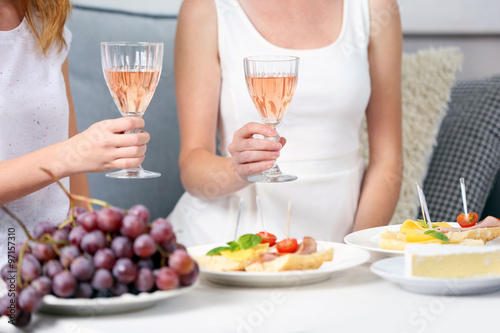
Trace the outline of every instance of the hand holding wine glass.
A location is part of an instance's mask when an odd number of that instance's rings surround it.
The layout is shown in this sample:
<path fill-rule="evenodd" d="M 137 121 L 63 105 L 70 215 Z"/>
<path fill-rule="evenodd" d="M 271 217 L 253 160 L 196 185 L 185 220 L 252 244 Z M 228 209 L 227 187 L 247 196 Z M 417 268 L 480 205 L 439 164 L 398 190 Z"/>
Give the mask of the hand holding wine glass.
<path fill-rule="evenodd" d="M 131 116 L 142 117 L 152 98 L 160 77 L 163 57 L 163 43 L 148 43 L 140 42 L 136 43 L 122 42 L 101 42 L 101 53 L 103 72 L 109 89 L 114 101 L 121 113 L 123 117 Z M 159 177 L 161 173 L 144 170 L 140 165 L 138 167 L 130 169 L 125 169 L 106 174 L 106 176 L 116 178 L 150 178 Z M 125 134 L 132 133 L 139 133 L 140 130 L 125 131 Z"/>
<path fill-rule="evenodd" d="M 281 121 L 287 110 L 294 94 L 297 82 L 299 58 L 292 56 L 254 56 L 244 58 L 244 64 L 245 76 L 248 90 L 251 98 L 264 123 L 275 130 Z M 260 174 L 256 174 L 248 177 L 248 181 L 271 183 L 292 181 L 297 179 L 297 176 L 283 174 L 274 160 L 273 166 L 269 169 L 264 171 Z M 266 139 L 280 142 L 280 137 L 278 133 L 273 137 L 263 136 Z"/>

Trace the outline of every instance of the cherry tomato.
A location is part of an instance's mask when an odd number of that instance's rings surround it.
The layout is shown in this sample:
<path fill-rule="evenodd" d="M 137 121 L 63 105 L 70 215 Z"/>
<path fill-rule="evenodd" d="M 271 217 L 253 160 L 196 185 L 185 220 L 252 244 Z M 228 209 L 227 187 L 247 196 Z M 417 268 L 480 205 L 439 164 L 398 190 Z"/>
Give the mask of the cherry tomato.
<path fill-rule="evenodd" d="M 297 240 L 292 238 L 288 238 L 281 241 L 277 243 L 276 248 L 279 253 L 293 253 L 298 249 L 298 245 Z"/>
<path fill-rule="evenodd" d="M 263 231 L 259 232 L 256 235 L 260 236 L 262 239 L 261 243 L 269 243 L 269 246 L 273 246 L 276 243 L 277 237 L 273 234 Z"/>
<path fill-rule="evenodd" d="M 461 227 L 466 228 L 466 227 L 470 227 L 476 224 L 478 220 L 478 214 L 474 212 L 470 212 L 469 214 L 468 212 L 468 219 L 466 219 L 465 214 L 466 213 L 459 214 L 457 217 L 457 221 Z"/>

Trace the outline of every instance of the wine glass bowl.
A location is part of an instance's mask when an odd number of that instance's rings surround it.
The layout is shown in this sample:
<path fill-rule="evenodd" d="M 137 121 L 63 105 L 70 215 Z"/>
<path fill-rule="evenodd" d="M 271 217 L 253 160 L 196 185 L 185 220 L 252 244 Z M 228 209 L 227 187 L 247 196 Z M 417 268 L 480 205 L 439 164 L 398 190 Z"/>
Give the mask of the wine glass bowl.
<path fill-rule="evenodd" d="M 146 110 L 152 98 L 160 78 L 163 59 L 163 43 L 133 42 L 101 42 L 101 53 L 102 67 L 106 83 L 113 99 L 122 116 L 126 117 L 131 116 L 142 117 Z M 150 178 L 159 177 L 161 173 L 144 170 L 140 165 L 136 168 L 120 170 L 105 175 L 114 178 Z M 140 133 L 140 129 L 126 131 L 125 134 L 134 133 Z"/>
<path fill-rule="evenodd" d="M 299 58 L 294 56 L 252 56 L 244 58 L 244 68 L 247 87 L 251 98 L 264 123 L 275 129 L 279 124 L 284 116 L 290 104 L 296 88 L 298 73 Z M 246 178 L 250 181 L 257 182 L 272 183 L 292 181 L 297 179 L 297 176 L 283 174 L 275 161 L 273 168 L 263 171 L 261 174 L 253 175 Z M 265 137 L 267 139 L 279 142 L 280 138 L 278 133 L 276 136 L 271 138 Z"/>

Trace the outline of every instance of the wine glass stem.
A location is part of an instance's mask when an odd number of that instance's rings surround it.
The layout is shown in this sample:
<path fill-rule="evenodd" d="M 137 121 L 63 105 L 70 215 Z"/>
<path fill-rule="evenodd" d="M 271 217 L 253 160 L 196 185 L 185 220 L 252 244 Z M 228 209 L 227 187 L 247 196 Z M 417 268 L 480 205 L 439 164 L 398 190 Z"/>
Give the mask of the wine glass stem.
<path fill-rule="evenodd" d="M 274 161 L 273 167 L 263 172 L 265 174 L 272 175 L 276 175 L 281 174 L 281 171 L 278 165 L 277 166 L 276 158 Z M 278 125 L 274 125 L 268 124 L 269 126 L 275 130 L 276 130 L 276 135 L 273 137 L 265 137 L 265 139 L 270 140 L 277 142 L 280 142 L 280 136 L 276 129 L 276 126 Z"/>
<path fill-rule="evenodd" d="M 142 165 L 140 165 L 134 168 L 128 169 L 124 169 L 124 170 L 132 172 L 138 172 L 145 169 L 142 168 Z M 136 134 L 141 132 L 141 129 L 132 129 L 134 130 L 129 130 L 125 131 L 125 134 Z"/>

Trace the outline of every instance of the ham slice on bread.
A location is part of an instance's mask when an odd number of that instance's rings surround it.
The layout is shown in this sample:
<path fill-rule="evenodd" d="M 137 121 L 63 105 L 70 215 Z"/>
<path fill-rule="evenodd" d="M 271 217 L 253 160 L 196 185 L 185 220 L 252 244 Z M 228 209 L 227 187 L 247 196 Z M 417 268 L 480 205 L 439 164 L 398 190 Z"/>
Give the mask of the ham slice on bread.
<path fill-rule="evenodd" d="M 293 270 L 299 270 L 316 269 L 320 267 L 324 262 L 333 260 L 333 247 L 317 253 L 317 243 L 312 237 L 305 237 L 299 246 L 296 252 L 283 254 L 276 252 L 275 248 L 270 248 L 266 251 L 257 254 L 251 258 L 240 261 L 234 260 L 221 255 L 203 256 L 195 256 L 194 258 L 200 266 L 204 266 L 207 270 L 214 271 L 240 271 L 263 272 L 273 272 Z"/>

